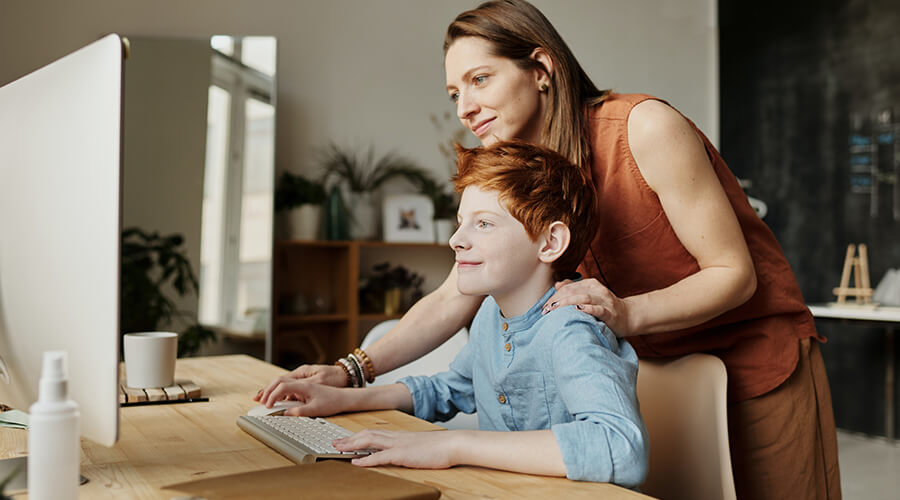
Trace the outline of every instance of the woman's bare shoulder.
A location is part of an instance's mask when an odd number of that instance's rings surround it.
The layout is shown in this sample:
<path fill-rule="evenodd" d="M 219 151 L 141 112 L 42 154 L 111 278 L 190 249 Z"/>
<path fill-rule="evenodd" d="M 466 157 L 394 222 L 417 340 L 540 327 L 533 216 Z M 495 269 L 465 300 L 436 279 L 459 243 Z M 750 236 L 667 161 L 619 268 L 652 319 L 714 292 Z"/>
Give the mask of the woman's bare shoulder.
<path fill-rule="evenodd" d="M 693 135 L 693 128 L 687 120 L 676 110 L 664 102 L 653 99 L 648 99 L 635 105 L 628 117 L 628 126 L 629 140 L 633 150 L 637 147 L 649 147 L 654 145 L 658 146 L 660 140 L 671 139 L 676 136 L 689 132 Z"/>

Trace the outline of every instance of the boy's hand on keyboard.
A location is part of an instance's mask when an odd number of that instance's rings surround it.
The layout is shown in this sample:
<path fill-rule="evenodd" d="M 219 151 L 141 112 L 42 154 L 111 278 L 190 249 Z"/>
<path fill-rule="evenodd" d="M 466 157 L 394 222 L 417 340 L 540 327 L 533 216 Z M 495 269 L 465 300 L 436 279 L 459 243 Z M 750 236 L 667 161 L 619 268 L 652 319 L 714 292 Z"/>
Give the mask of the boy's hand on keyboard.
<path fill-rule="evenodd" d="M 373 466 L 391 464 L 420 469 L 443 469 L 456 465 L 453 458 L 454 431 L 428 432 L 411 432 L 376 430 L 367 429 L 346 438 L 335 440 L 332 446 L 341 451 L 352 451 L 364 449 L 380 450 L 368 456 L 351 460 L 354 465 L 363 466 Z"/>
<path fill-rule="evenodd" d="M 284 376 L 274 381 L 256 397 L 259 402 L 268 407 L 272 407 L 277 401 L 287 399 L 299 401 L 305 404 L 285 410 L 285 415 L 296 416 L 327 416 L 342 412 L 346 409 L 346 404 L 343 390 L 335 387 L 312 383 L 302 380 L 298 380 L 288 376 Z"/>

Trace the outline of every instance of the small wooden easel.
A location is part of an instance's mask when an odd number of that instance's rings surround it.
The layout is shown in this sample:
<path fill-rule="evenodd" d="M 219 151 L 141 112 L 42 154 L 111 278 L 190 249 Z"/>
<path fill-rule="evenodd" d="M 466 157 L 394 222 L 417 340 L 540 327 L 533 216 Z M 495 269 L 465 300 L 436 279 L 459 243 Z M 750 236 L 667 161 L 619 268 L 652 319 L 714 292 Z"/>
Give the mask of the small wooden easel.
<path fill-rule="evenodd" d="M 859 255 L 856 256 L 857 245 L 849 244 L 847 249 L 839 287 L 833 289 L 833 293 L 837 296 L 837 304 L 844 306 L 874 307 L 872 300 L 873 291 L 870 285 L 867 251 L 866 244 L 858 244 Z M 846 300 L 848 296 L 855 297 L 855 304 L 848 304 Z M 854 287 L 848 287 L 851 273 L 853 271 Z"/>

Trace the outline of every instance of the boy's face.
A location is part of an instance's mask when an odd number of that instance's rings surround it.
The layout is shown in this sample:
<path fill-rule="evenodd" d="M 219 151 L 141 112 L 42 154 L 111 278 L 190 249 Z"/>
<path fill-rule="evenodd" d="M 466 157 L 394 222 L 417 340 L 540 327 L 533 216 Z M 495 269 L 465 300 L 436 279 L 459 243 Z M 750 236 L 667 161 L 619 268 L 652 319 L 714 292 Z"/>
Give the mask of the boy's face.
<path fill-rule="evenodd" d="M 510 214 L 498 198 L 497 191 L 484 191 L 474 186 L 468 186 L 462 194 L 458 214 L 459 227 L 450 240 L 450 246 L 455 251 L 458 268 L 458 290 L 464 295 L 488 295 L 501 296 L 515 291 L 533 276 L 534 272 L 540 265 L 539 254 L 541 238 L 536 241 L 531 240 L 522 224 Z"/>

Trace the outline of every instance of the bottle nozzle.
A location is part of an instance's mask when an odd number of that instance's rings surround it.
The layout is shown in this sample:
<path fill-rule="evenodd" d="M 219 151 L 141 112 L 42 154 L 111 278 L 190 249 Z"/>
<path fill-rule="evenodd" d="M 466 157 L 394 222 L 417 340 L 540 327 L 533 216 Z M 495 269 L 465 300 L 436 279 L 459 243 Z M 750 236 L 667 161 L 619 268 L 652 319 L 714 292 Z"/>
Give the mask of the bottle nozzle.
<path fill-rule="evenodd" d="M 39 400 L 52 401 L 58 401 L 67 399 L 67 353 L 64 351 L 44 351 L 41 379 L 40 380 Z"/>

